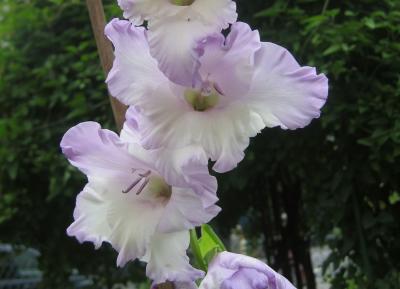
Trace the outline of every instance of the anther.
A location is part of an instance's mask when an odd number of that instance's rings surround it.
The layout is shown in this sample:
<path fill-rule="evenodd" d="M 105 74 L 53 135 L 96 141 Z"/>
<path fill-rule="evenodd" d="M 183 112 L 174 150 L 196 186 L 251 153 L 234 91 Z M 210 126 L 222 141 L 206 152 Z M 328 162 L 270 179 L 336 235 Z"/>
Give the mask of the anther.
<path fill-rule="evenodd" d="M 132 190 L 142 179 L 142 177 L 141 177 L 137 179 L 127 188 L 128 189 L 122 191 L 122 193 L 126 194 Z"/>
<path fill-rule="evenodd" d="M 137 192 L 136 195 L 140 195 L 140 194 L 149 182 L 149 180 L 147 177 L 140 187 Z"/>
<path fill-rule="evenodd" d="M 144 179 L 144 181 L 138 190 L 136 194 L 139 195 L 143 190 L 149 182 L 149 177 L 151 173 L 151 170 L 149 170 L 144 173 L 140 173 L 138 174 L 139 178 L 136 179 L 127 189 L 122 191 L 122 193 L 126 194 L 128 193 L 137 185 Z M 135 169 L 132 169 L 132 173 L 134 173 L 138 170 Z"/>
<path fill-rule="evenodd" d="M 148 171 L 142 174 L 140 174 L 138 175 L 144 178 L 147 178 L 151 173 L 151 172 L 149 169 Z"/>

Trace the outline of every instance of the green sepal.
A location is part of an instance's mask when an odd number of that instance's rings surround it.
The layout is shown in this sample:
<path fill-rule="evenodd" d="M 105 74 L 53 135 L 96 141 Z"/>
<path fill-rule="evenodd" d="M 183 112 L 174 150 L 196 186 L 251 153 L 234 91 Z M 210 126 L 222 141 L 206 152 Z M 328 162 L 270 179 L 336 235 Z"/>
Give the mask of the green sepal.
<path fill-rule="evenodd" d="M 205 262 L 204 261 L 200 248 L 199 244 L 199 240 L 195 229 L 191 229 L 190 232 L 190 247 L 193 255 L 195 259 L 195 264 L 197 268 L 203 270 L 203 271 L 207 271 L 207 266 Z"/>
<path fill-rule="evenodd" d="M 201 230 L 200 246 L 201 246 L 202 239 L 203 240 L 211 239 L 214 245 L 217 247 L 222 251 L 226 251 L 226 247 L 225 246 L 221 240 L 212 228 L 212 227 L 207 224 L 204 225 L 202 225 Z"/>
<path fill-rule="evenodd" d="M 191 248 L 196 261 L 197 267 L 205 271 L 207 270 L 209 264 L 217 254 L 221 252 L 226 251 L 226 249 L 223 243 L 212 228 L 208 225 L 203 225 L 201 228 L 201 237 L 197 239 L 197 235 L 195 230 L 191 230 L 190 234 L 191 238 Z"/>
<path fill-rule="evenodd" d="M 204 257 L 204 261 L 206 264 L 208 269 L 208 266 L 212 261 L 217 254 L 223 252 L 219 247 L 214 247 L 214 248 L 208 251 Z"/>

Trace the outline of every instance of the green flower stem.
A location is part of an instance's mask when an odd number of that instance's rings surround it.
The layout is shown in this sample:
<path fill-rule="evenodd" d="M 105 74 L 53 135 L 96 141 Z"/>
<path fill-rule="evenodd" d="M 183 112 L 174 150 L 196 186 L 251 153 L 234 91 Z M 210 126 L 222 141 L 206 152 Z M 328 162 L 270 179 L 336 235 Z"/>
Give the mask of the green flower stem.
<path fill-rule="evenodd" d="M 197 264 L 201 270 L 206 271 L 207 271 L 207 267 L 202 257 L 201 251 L 200 250 L 200 246 L 199 246 L 197 234 L 195 229 L 191 229 L 190 232 L 190 244 L 191 250 L 193 254 Z"/>

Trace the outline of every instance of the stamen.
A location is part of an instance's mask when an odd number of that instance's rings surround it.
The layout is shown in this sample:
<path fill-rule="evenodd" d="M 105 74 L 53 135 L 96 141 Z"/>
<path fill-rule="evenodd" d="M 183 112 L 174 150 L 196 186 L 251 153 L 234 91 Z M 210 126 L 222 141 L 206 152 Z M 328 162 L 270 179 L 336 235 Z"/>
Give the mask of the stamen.
<path fill-rule="evenodd" d="M 147 177 L 140 187 L 136 194 L 136 195 L 140 195 L 140 194 L 149 182 L 149 180 Z"/>
<path fill-rule="evenodd" d="M 144 173 L 139 173 L 138 176 L 140 176 L 136 179 L 134 181 L 128 188 L 122 191 L 122 193 L 126 194 L 130 192 L 135 186 L 139 184 L 139 182 L 143 180 L 144 178 L 144 181 L 138 190 L 136 194 L 139 195 L 143 190 L 149 182 L 149 177 L 151 173 L 151 170 L 149 170 Z M 132 173 L 134 173 L 138 170 L 136 169 L 132 169 Z"/>
<path fill-rule="evenodd" d="M 139 174 L 139 176 L 146 178 L 151 174 L 151 172 L 149 169 L 148 171 L 142 174 Z"/>
<path fill-rule="evenodd" d="M 132 190 L 142 179 L 142 177 L 140 177 L 134 181 L 127 189 L 122 191 L 122 193 L 126 194 Z"/>

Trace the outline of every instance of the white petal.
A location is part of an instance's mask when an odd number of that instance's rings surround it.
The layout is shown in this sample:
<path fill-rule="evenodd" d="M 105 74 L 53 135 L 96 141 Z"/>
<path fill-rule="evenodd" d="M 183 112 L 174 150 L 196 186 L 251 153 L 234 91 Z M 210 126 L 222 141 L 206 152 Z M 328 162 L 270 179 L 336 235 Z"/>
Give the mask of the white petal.
<path fill-rule="evenodd" d="M 172 17 L 168 19 L 158 20 L 152 21 L 149 25 L 148 37 L 151 55 L 158 61 L 159 68 L 172 82 L 190 87 L 199 81 L 198 68 L 198 57 L 194 51 L 197 42 L 208 34 L 216 31 L 214 27 L 205 25 L 203 23 L 182 18 L 174 18 Z"/>
<path fill-rule="evenodd" d="M 188 14 L 195 15 L 195 19 L 207 23 L 211 23 L 216 27 L 223 29 L 227 28 L 228 24 L 235 22 L 237 18 L 236 7 L 236 3 L 231 0 L 195 0 L 193 4 L 188 6 L 180 6 L 172 4 L 170 0 L 118 0 L 118 4 L 124 12 L 124 17 L 132 21 L 136 25 L 141 25 L 144 20 L 164 19 L 168 17 L 174 16 L 178 18 Z"/>
<path fill-rule="evenodd" d="M 141 135 L 139 127 L 139 122 L 137 118 L 139 115 L 139 110 L 138 108 L 134 106 L 130 106 L 126 111 L 125 120 L 123 127 L 120 134 L 120 138 L 121 140 L 130 144 L 140 144 Z"/>
<path fill-rule="evenodd" d="M 144 20 L 148 20 L 160 16 L 164 17 L 173 15 L 185 9 L 185 7 L 177 6 L 172 4 L 170 0 L 118 0 L 118 3 L 122 10 L 124 11 L 123 16 L 131 21 L 136 25 L 139 25 L 143 24 Z"/>
<path fill-rule="evenodd" d="M 146 275 L 156 283 L 162 283 L 166 281 L 186 282 L 190 282 L 202 277 L 204 274 L 203 272 L 195 269 L 189 264 L 189 259 L 186 253 L 190 240 L 188 231 L 181 231 L 181 232 L 165 234 L 157 234 L 151 239 L 150 251 L 146 254 L 146 258 L 143 260 L 148 262 L 146 270 Z"/>
<path fill-rule="evenodd" d="M 313 118 L 319 118 L 321 107 L 325 104 L 328 92 L 328 81 L 324 74 L 317 75 L 315 68 L 309 67 L 301 67 L 290 53 L 285 49 L 272 43 L 263 43 L 262 48 L 257 52 L 255 61 L 256 69 L 253 82 L 247 97 L 252 110 L 261 116 L 266 126 L 270 127 L 279 126 L 285 129 L 294 129 L 303 127 L 309 124 Z"/>
<path fill-rule="evenodd" d="M 128 261 L 143 257 L 147 250 L 152 236 L 154 235 L 164 208 L 164 204 L 155 200 L 151 201 L 141 196 L 137 196 L 134 194 L 122 194 L 120 184 L 98 179 L 91 179 L 83 192 L 78 197 L 74 217 L 75 221 L 67 230 L 68 234 L 77 238 L 80 242 L 89 241 L 94 243 L 97 249 L 104 240 L 108 242 L 118 251 L 117 266 L 124 266 Z"/>
<path fill-rule="evenodd" d="M 203 149 L 199 146 L 193 145 L 180 148 L 173 148 L 161 147 L 157 149 L 152 149 L 146 150 L 139 144 L 141 140 L 141 133 L 140 126 L 142 115 L 139 110 L 134 107 L 130 107 L 127 112 L 124 127 L 121 133 L 121 138 L 129 142 L 129 151 L 137 157 L 141 157 L 149 163 L 153 164 L 158 172 L 166 181 L 170 186 L 183 188 L 191 192 L 193 190 L 200 198 L 205 208 L 212 212 L 216 211 L 214 204 L 219 200 L 216 195 L 217 187 L 217 179 L 209 174 L 208 165 L 208 157 Z"/>
<path fill-rule="evenodd" d="M 195 0 L 193 4 L 190 7 L 195 13 L 201 22 L 208 23 L 212 24 L 217 27 L 219 30 L 228 28 L 228 25 L 233 23 L 237 21 L 236 5 L 235 1 L 229 0 Z"/>
<path fill-rule="evenodd" d="M 156 60 L 152 58 L 149 52 L 149 48 L 144 27 L 136 27 L 127 21 L 115 19 L 106 25 L 105 32 L 108 38 L 113 42 L 115 49 L 115 59 L 111 70 L 106 80 L 110 93 L 126 105 L 134 105 L 137 98 L 142 97 L 146 97 L 148 93 L 152 91 L 156 88 L 158 83 L 168 81 L 165 77 L 158 69 Z"/>
<path fill-rule="evenodd" d="M 198 56 L 195 50 L 198 41 L 213 33 L 218 33 L 223 29 L 227 28 L 230 23 L 234 23 L 237 19 L 236 6 L 235 2 L 230 0 L 196 0 L 191 6 L 181 6 L 182 10 L 175 15 L 167 17 L 165 15 L 158 17 L 154 17 L 149 23 L 149 41 L 151 54 L 157 59 L 160 68 L 171 81 L 180 85 L 191 86 L 197 84 L 200 80 L 198 73 Z"/>
<path fill-rule="evenodd" d="M 194 111 L 193 108 L 180 98 L 174 95 L 169 87 L 161 86 L 158 91 L 140 102 L 144 116 L 140 125 L 145 137 L 142 142 L 145 146 L 155 148 L 163 146 L 173 148 L 178 148 L 193 144 L 201 146 L 212 160 L 216 162 L 213 169 L 219 172 L 225 172 L 233 169 L 244 156 L 244 149 L 249 145 L 249 137 L 255 136 L 264 126 L 261 118 L 256 114 L 250 111 L 245 103 L 235 102 L 221 109 L 212 109 L 202 112 Z"/>
<path fill-rule="evenodd" d="M 199 43 L 196 49 L 200 56 L 200 73 L 203 79 L 208 79 L 217 85 L 219 91 L 229 99 L 243 97 L 248 91 L 250 87 L 254 72 L 254 56 L 256 52 L 261 46 L 260 37 L 258 31 L 253 31 L 248 24 L 240 22 L 232 24 L 231 31 L 225 41 L 225 37 L 219 33 L 208 37 Z"/>
<path fill-rule="evenodd" d="M 101 246 L 103 242 L 107 242 L 110 235 L 111 229 L 107 221 L 105 212 L 107 211 L 107 202 L 105 201 L 104 192 L 101 188 L 93 189 L 94 184 L 87 184 L 81 193 L 77 196 L 76 205 L 74 212 L 74 222 L 67 228 L 67 235 L 76 237 L 80 243 L 87 242 L 92 242 L 97 250 Z"/>
<path fill-rule="evenodd" d="M 154 151 L 155 156 L 154 157 L 157 170 L 160 172 L 170 185 L 177 187 L 189 188 L 201 197 L 202 200 L 205 207 L 213 206 L 218 200 L 216 195 L 217 189 L 217 179 L 209 174 L 208 165 L 208 158 L 203 148 L 195 145 L 191 145 L 181 148 L 173 149 L 165 148 L 161 148 Z"/>
<path fill-rule="evenodd" d="M 205 277 L 202 281 L 199 287 L 199 289 L 221 289 L 221 285 L 225 280 L 230 278 L 235 274 L 235 270 L 234 269 L 226 268 L 225 266 L 221 266 L 218 262 L 219 256 L 221 253 L 214 257 L 210 264 L 209 264 L 207 273 Z"/>
<path fill-rule="evenodd" d="M 188 230 L 201 225 L 210 221 L 222 210 L 216 205 L 212 204 L 205 208 L 202 201 L 202 198 L 189 189 L 173 188 L 172 195 L 170 200 L 165 208 L 163 215 L 157 229 L 161 232 L 168 233 L 184 229 Z"/>
<path fill-rule="evenodd" d="M 132 201 L 129 199 L 130 195 L 119 193 L 117 197 L 113 199 L 112 204 L 107 213 L 109 219 L 112 225 L 112 232 L 110 236 L 110 241 L 113 247 L 119 252 L 117 260 L 117 265 L 121 267 L 131 260 L 138 258 L 142 258 L 144 256 L 150 241 L 155 232 L 161 217 L 164 207 L 162 203 L 154 201 L 154 202 L 145 200 L 139 201 Z"/>

